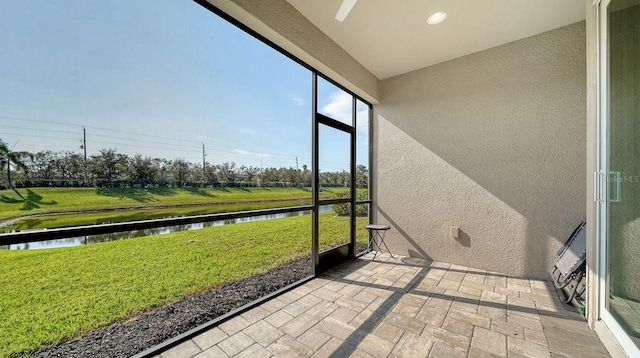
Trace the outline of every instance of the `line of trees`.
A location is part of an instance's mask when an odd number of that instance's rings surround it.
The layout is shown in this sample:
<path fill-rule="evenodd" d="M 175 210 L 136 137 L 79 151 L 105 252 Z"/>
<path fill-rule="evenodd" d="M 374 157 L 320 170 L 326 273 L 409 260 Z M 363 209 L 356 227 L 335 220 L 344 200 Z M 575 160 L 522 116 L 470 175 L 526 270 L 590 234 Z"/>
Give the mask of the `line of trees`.
<path fill-rule="evenodd" d="M 196 164 L 179 158 L 171 160 L 160 158 L 144 157 L 139 154 L 129 156 L 118 152 L 114 149 L 102 149 L 98 154 L 90 156 L 85 162 L 83 156 L 75 152 L 46 150 L 35 153 L 25 152 L 14 152 L 0 139 L 0 173 L 4 179 L 0 187 L 71 186 L 132 187 L 203 186 L 215 187 L 223 186 L 310 186 L 311 172 L 307 166 L 303 164 L 302 169 L 281 167 L 260 168 L 251 166 L 239 165 L 233 162 L 225 162 L 217 165 L 206 163 L 205 167 L 200 163 Z M 347 186 L 350 180 L 349 172 L 343 171 L 321 172 L 319 180 L 322 186 Z M 368 171 L 365 166 L 357 165 L 356 182 L 357 187 L 366 188 L 368 183 Z"/>

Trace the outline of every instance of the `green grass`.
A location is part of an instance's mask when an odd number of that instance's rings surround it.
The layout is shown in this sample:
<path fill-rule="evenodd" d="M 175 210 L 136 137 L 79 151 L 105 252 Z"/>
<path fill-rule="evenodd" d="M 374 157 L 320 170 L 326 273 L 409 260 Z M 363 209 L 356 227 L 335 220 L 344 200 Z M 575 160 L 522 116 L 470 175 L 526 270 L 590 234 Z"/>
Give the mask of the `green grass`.
<path fill-rule="evenodd" d="M 112 189 L 106 188 L 28 188 L 13 190 L 0 190 L 0 219 L 4 219 L 26 215 L 56 212 L 82 211 L 121 208 L 171 206 L 201 204 L 202 205 L 227 202 L 260 201 L 286 199 L 311 198 L 311 190 L 307 188 L 223 188 L 211 189 L 189 188 L 159 188 L 145 189 L 123 188 Z M 346 190 L 339 188 L 321 192 L 322 197 L 331 197 L 334 193 Z"/>
<path fill-rule="evenodd" d="M 26 251 L 0 251 L 0 357 L 33 350 L 43 345 L 51 345 L 68 340 L 116 321 L 122 321 L 143 310 L 179 299 L 190 294 L 266 271 L 291 259 L 310 254 L 311 216 L 303 216 L 246 223 L 69 248 Z M 321 216 L 321 248 L 330 247 L 345 240 L 344 231 L 348 218 L 324 212 Z M 367 232 L 363 229 L 367 218 L 357 218 L 357 241 L 367 243 Z"/>
<path fill-rule="evenodd" d="M 112 211 L 93 212 L 58 214 L 53 214 L 42 216 L 29 217 L 20 219 L 4 227 L 0 228 L 0 232 L 4 231 L 9 232 L 33 229 L 66 227 L 142 220 L 159 218 L 176 217 L 229 212 L 285 207 L 304 205 L 303 200 L 279 200 L 277 201 L 251 202 L 228 204 L 221 204 L 197 206 L 180 206 L 165 208 L 131 209 Z"/>

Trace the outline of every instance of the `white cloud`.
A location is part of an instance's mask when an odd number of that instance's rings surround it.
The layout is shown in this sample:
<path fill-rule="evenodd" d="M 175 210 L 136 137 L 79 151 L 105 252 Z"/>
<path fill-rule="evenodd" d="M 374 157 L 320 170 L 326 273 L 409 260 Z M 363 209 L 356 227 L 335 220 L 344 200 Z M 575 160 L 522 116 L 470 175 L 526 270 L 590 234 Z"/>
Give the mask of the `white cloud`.
<path fill-rule="evenodd" d="M 239 154 L 247 155 L 251 155 L 252 153 L 248 151 L 240 149 L 234 149 L 234 153 L 235 152 Z"/>
<path fill-rule="evenodd" d="M 257 136 L 258 134 L 257 132 L 251 129 L 247 128 L 239 127 L 238 130 L 241 133 L 253 136 Z"/>
<path fill-rule="evenodd" d="M 252 152 L 241 149 L 233 149 L 233 150 L 235 153 L 247 156 L 254 156 L 262 158 L 267 158 L 272 157 L 272 155 L 265 153 L 260 153 Z"/>
<path fill-rule="evenodd" d="M 368 119 L 369 112 L 368 111 L 368 107 L 366 108 L 357 112 L 357 117 L 355 118 L 359 119 L 356 124 L 356 131 L 364 135 L 368 135 L 369 122 Z"/>
<path fill-rule="evenodd" d="M 300 106 L 304 106 L 305 102 L 302 98 L 296 97 L 291 97 L 290 99 L 294 104 L 295 105 Z"/>
<path fill-rule="evenodd" d="M 320 112 L 330 117 L 345 123 L 351 123 L 352 107 L 352 96 L 345 92 L 339 91 L 341 92 L 335 92 L 331 94 L 327 103 L 322 108 Z M 364 135 L 368 134 L 368 107 L 360 105 L 356 114 L 356 118 L 360 119 L 356 124 L 356 130 Z"/>
<path fill-rule="evenodd" d="M 339 91 L 331 94 L 326 104 L 324 104 L 320 112 L 330 117 L 343 122 L 347 123 L 351 123 L 352 100 L 352 96 L 345 92 Z"/>
<path fill-rule="evenodd" d="M 322 107 L 321 112 L 326 115 L 337 120 L 347 123 L 351 123 L 352 109 L 352 96 L 346 92 L 340 91 L 331 94 L 326 104 Z M 357 129 L 365 134 L 367 130 L 368 106 L 359 105 L 356 115 L 360 120 L 357 124 Z"/>

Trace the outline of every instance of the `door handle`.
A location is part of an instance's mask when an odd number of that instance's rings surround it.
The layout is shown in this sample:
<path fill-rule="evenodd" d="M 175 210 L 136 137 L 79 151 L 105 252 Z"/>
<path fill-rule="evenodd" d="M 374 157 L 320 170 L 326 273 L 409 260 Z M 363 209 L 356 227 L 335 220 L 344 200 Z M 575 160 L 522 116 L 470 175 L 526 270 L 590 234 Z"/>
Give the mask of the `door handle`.
<path fill-rule="evenodd" d="M 594 201 L 600 203 L 606 202 L 602 194 L 604 192 L 603 188 L 606 184 L 603 179 L 604 175 L 605 174 L 601 171 L 595 171 L 594 174 Z"/>

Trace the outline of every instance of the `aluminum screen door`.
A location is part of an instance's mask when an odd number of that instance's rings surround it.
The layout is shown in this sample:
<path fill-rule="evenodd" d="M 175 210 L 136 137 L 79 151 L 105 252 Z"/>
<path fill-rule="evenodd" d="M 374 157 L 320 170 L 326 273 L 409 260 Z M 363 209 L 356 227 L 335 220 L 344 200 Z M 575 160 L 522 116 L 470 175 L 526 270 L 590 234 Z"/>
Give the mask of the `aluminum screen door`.
<path fill-rule="evenodd" d="M 334 266 L 347 259 L 355 257 L 355 145 L 356 97 L 348 92 L 314 73 L 313 138 L 313 236 L 313 250 L 316 274 Z M 328 177 L 327 173 L 334 173 L 333 177 Z"/>

